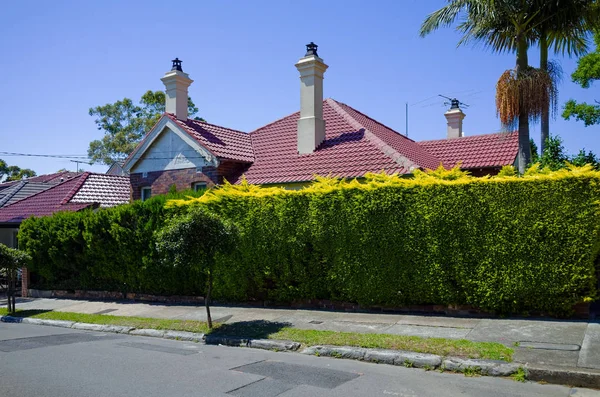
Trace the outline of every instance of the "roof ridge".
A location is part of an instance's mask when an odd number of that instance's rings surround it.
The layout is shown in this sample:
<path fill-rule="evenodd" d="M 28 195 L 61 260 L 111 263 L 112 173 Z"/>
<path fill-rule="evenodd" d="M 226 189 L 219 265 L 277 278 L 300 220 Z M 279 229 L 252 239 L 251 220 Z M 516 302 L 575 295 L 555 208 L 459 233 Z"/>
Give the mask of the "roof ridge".
<path fill-rule="evenodd" d="M 60 204 L 63 205 L 68 203 L 79 190 L 83 185 L 91 173 L 89 172 L 85 172 L 81 175 L 80 179 L 63 199 Z"/>
<path fill-rule="evenodd" d="M 420 144 L 428 142 L 445 141 L 458 139 L 458 140 L 470 138 L 487 137 L 495 136 L 499 136 L 503 135 L 508 136 L 519 132 L 517 131 L 501 131 L 497 132 L 472 135 L 455 138 L 446 138 L 434 139 L 424 140 L 416 142 L 416 143 Z"/>
<path fill-rule="evenodd" d="M 202 125 L 203 124 L 207 124 L 211 126 L 222 128 L 231 131 L 236 132 L 247 135 L 248 133 L 243 131 L 234 129 L 220 125 L 215 124 L 204 121 L 192 119 L 189 119 L 187 120 L 195 124 L 198 124 Z"/>
<path fill-rule="evenodd" d="M 1 208 L 8 202 L 12 199 L 17 192 L 21 190 L 22 187 L 26 184 L 27 184 L 27 181 L 22 180 L 17 183 L 7 188 L 7 190 L 11 190 L 1 199 L 0 200 L 0 208 Z"/>
<path fill-rule="evenodd" d="M 417 143 L 416 141 L 400 133 L 394 129 L 371 117 L 362 112 L 347 104 L 342 102 L 340 102 L 332 98 L 327 98 L 326 101 L 331 101 L 339 105 L 343 105 L 348 107 L 352 109 L 354 111 L 358 113 L 372 121 L 396 133 L 400 135 L 406 139 L 412 142 Z M 352 117 L 351 115 L 348 116 Z"/>
<path fill-rule="evenodd" d="M 395 162 L 408 170 L 416 166 L 421 169 L 417 164 L 403 155 L 369 130 L 347 112 L 332 98 L 326 99 L 327 104 L 333 108 L 338 114 L 354 128 L 365 131 L 363 132 L 368 141 L 377 147 L 385 155 L 391 158 Z"/>

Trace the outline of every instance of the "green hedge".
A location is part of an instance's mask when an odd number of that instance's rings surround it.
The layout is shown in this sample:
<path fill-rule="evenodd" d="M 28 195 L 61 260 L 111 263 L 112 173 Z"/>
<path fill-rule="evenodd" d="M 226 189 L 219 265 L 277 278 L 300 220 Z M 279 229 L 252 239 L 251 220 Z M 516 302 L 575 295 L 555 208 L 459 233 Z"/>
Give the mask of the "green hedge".
<path fill-rule="evenodd" d="M 585 168 L 546 173 L 535 168 L 525 177 L 508 176 L 488 179 L 466 177 L 457 171 L 416 174 L 414 179 L 380 175 L 369 175 L 360 183 L 322 179 L 308 188 L 296 191 L 246 185 L 224 187 L 210 191 L 201 198 L 170 201 L 170 205 L 184 212 L 189 205 L 202 205 L 236 224 L 240 232 L 238 249 L 220 263 L 215 288 L 214 299 L 242 301 L 257 299 L 288 302 L 297 299 L 319 298 L 357 302 L 364 305 L 399 306 L 425 304 L 469 304 L 485 310 L 502 313 L 543 312 L 566 315 L 575 303 L 596 298 L 596 261 L 600 248 L 600 215 L 597 202 L 600 198 L 600 173 Z M 49 218 L 26 221 L 21 228 L 20 240 L 36 261 L 35 271 L 42 275 L 47 285 L 58 285 L 63 279 L 88 289 L 125 289 L 147 293 L 192 294 L 202 290 L 203 280 L 188 276 L 157 260 L 153 231 L 160 227 L 168 211 L 157 205 L 136 223 L 142 203 L 96 213 L 62 214 Z"/>
<path fill-rule="evenodd" d="M 50 217 L 30 218 L 22 223 L 18 235 L 20 247 L 28 251 L 32 256 L 31 270 L 35 273 L 37 282 L 32 286 L 45 289 L 68 289 L 101 290 L 148 293 L 169 295 L 182 294 L 192 295 L 200 294 L 204 287 L 204 281 L 192 276 L 186 272 L 161 265 L 157 254 L 154 233 L 162 227 L 166 219 L 175 211 L 164 209 L 167 199 L 188 195 L 192 197 L 198 196 L 203 193 L 186 192 L 179 194 L 166 196 L 158 196 L 144 202 L 136 201 L 131 204 L 95 211 L 88 210 L 80 212 L 60 212 Z"/>

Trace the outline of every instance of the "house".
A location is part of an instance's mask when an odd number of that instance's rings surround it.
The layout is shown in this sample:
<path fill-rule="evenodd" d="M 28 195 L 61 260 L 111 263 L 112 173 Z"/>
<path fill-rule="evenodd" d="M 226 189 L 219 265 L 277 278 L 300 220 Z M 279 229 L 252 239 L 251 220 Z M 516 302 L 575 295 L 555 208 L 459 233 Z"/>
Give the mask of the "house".
<path fill-rule="evenodd" d="M 461 167 L 477 175 L 496 174 L 502 166 L 515 164 L 518 148 L 517 133 L 503 133 L 464 137 L 462 126 L 465 115 L 456 100 L 445 114 L 447 121 L 447 138 L 438 140 L 419 142 L 412 140 L 344 103 L 331 99 L 323 99 L 323 84 L 324 74 L 328 67 L 317 53 L 317 45 L 313 43 L 307 45 L 307 52 L 295 65 L 300 75 L 300 110 L 249 133 L 187 118 L 188 88 L 193 81 L 183 72 L 180 59 L 175 59 L 171 70 L 161 79 L 166 88 L 166 112 L 126 160 L 122 168 L 130 174 L 133 199 L 145 199 L 155 194 L 165 194 L 173 185 L 178 189 L 197 189 L 225 182 L 240 183 L 244 176 L 252 184 L 276 184 L 291 188 L 304 185 L 314 179 L 314 175 L 329 175 L 348 178 L 359 178 L 370 172 L 409 174 L 416 169 L 434 169 L 441 165 L 448 168 L 460 163 Z"/>
<path fill-rule="evenodd" d="M 24 182 L 26 187 L 28 183 L 38 184 L 40 180 L 52 181 L 56 182 L 41 189 L 35 193 L 19 200 L 13 201 L 14 195 L 8 199 L 9 204 L 0 208 L 0 242 L 11 247 L 17 247 L 16 238 L 19 226 L 22 221 L 32 216 L 41 216 L 50 215 L 59 211 L 79 211 L 87 208 L 108 207 L 130 202 L 130 186 L 128 177 L 83 172 L 66 179 L 67 175 L 50 179 L 39 178 L 32 183 L 30 178 L 12 185 L 19 186 Z M 3 190 L 11 189 L 10 187 Z"/>

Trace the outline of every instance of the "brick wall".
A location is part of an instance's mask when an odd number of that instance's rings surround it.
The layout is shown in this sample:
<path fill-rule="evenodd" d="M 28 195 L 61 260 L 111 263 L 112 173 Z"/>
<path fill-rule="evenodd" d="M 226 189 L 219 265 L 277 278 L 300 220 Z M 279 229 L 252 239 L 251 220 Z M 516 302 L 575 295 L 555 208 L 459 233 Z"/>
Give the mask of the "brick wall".
<path fill-rule="evenodd" d="M 196 168 L 147 172 L 145 178 L 143 173 L 134 173 L 130 174 L 130 180 L 132 188 L 132 199 L 137 200 L 141 198 L 141 189 L 144 187 L 151 187 L 152 191 L 152 195 L 164 194 L 168 193 L 169 189 L 174 185 L 178 191 L 189 189 L 197 182 L 205 182 L 209 187 L 218 184 L 222 184 L 224 179 L 231 180 L 238 174 L 247 167 L 247 164 L 228 161 L 222 161 L 218 168 L 210 166 L 203 167 L 200 173 Z"/>
<path fill-rule="evenodd" d="M 197 182 L 205 182 L 208 186 L 212 186 L 218 182 L 218 177 L 216 167 L 203 167 L 201 172 L 198 172 L 196 168 L 147 172 L 145 178 L 143 173 L 134 173 L 130 174 L 130 180 L 132 188 L 132 196 L 133 200 L 137 200 L 141 198 L 141 189 L 144 187 L 152 187 L 152 195 L 164 194 L 168 193 L 169 189 L 174 185 L 178 191 L 184 190 L 192 188 L 193 184 Z"/>

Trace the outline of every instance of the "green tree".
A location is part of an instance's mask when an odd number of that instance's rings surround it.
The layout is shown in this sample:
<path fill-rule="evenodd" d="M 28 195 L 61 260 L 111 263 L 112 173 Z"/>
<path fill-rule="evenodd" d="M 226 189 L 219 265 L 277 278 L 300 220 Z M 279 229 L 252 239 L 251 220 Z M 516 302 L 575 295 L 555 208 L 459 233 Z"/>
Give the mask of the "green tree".
<path fill-rule="evenodd" d="M 210 312 L 210 304 L 215 274 L 218 270 L 219 257 L 230 254 L 234 246 L 236 231 L 232 225 L 224 222 L 218 217 L 201 208 L 195 207 L 186 214 L 172 218 L 163 229 L 159 231 L 156 239 L 158 251 L 163 255 L 165 265 L 184 268 L 186 270 L 191 270 L 206 276 L 205 305 L 206 309 L 208 326 L 212 329 L 212 320 Z"/>
<path fill-rule="evenodd" d="M 123 160 L 133 151 L 142 138 L 155 124 L 165 111 L 165 93 L 161 91 L 153 91 L 149 90 L 141 96 L 140 102 L 136 105 L 130 98 L 125 98 L 114 103 L 95 107 L 89 109 L 89 115 L 96 117 L 95 122 L 99 130 L 105 131 L 102 139 L 90 142 L 88 153 L 89 158 L 94 162 L 100 162 L 107 165 L 112 165 L 115 161 Z M 191 98 L 188 98 L 188 115 L 198 120 L 204 120 L 194 116 L 199 112 Z"/>
<path fill-rule="evenodd" d="M 30 262 L 31 258 L 28 254 L 22 251 L 8 247 L 0 242 L 0 274 L 5 274 L 8 287 L 7 295 L 8 299 L 8 309 L 9 313 L 15 313 L 15 283 L 18 269 L 26 266 Z"/>
<path fill-rule="evenodd" d="M 529 121 L 537 119 L 545 114 L 551 107 L 555 107 L 557 95 L 556 84 L 556 75 L 549 74 L 547 65 L 542 69 L 536 69 L 529 66 L 527 51 L 533 43 L 540 42 L 540 36 L 543 32 L 545 39 L 545 51 L 551 43 L 558 49 L 569 50 L 573 48 L 579 48 L 580 40 L 573 39 L 577 32 L 575 20 L 580 21 L 571 1 L 566 0 L 550 2 L 539 0 L 450 0 L 449 4 L 429 15 L 423 23 L 421 29 L 421 36 L 426 35 L 442 26 L 451 26 L 459 16 L 463 21 L 456 27 L 463 35 L 458 45 L 474 41 L 483 43 L 497 52 L 516 52 L 516 65 L 514 70 L 509 70 L 502 74 L 497 84 L 496 101 L 497 112 L 503 125 L 507 128 L 518 126 L 519 136 L 519 170 L 522 174 L 531 160 L 529 132 Z M 586 3 L 582 0 L 574 0 L 578 3 Z M 572 10 L 571 14 L 567 13 L 568 8 Z M 568 31 L 567 26 L 573 28 Z"/>
<path fill-rule="evenodd" d="M 560 67 L 557 63 L 549 62 L 548 57 L 549 49 L 553 47 L 554 52 L 564 55 L 579 56 L 586 52 L 588 47 L 588 33 L 598 25 L 599 19 L 597 0 L 556 0 L 544 2 L 544 15 L 548 16 L 541 21 L 536 30 L 536 34 L 539 39 L 540 59 L 540 68 L 556 76 L 556 79 L 560 79 L 561 71 Z M 556 105 L 553 109 L 547 108 L 543 109 L 541 116 L 541 132 L 542 152 L 544 151 L 545 143 L 549 137 L 549 123 L 550 111 L 556 115 Z"/>
<path fill-rule="evenodd" d="M 575 71 L 571 74 L 572 81 L 584 88 L 589 88 L 593 82 L 600 79 L 600 32 L 594 33 L 594 39 L 596 47 L 595 51 L 581 57 L 578 61 L 578 65 Z M 571 98 L 564 106 L 562 115 L 564 119 L 569 120 L 572 116 L 577 121 L 583 121 L 585 126 L 600 124 L 600 102 L 596 101 L 596 104 L 580 103 Z"/>
<path fill-rule="evenodd" d="M 5 182 L 13 181 L 36 176 L 36 172 L 30 169 L 23 169 L 17 166 L 9 166 L 4 160 L 0 159 L 0 182 L 6 177 Z"/>

